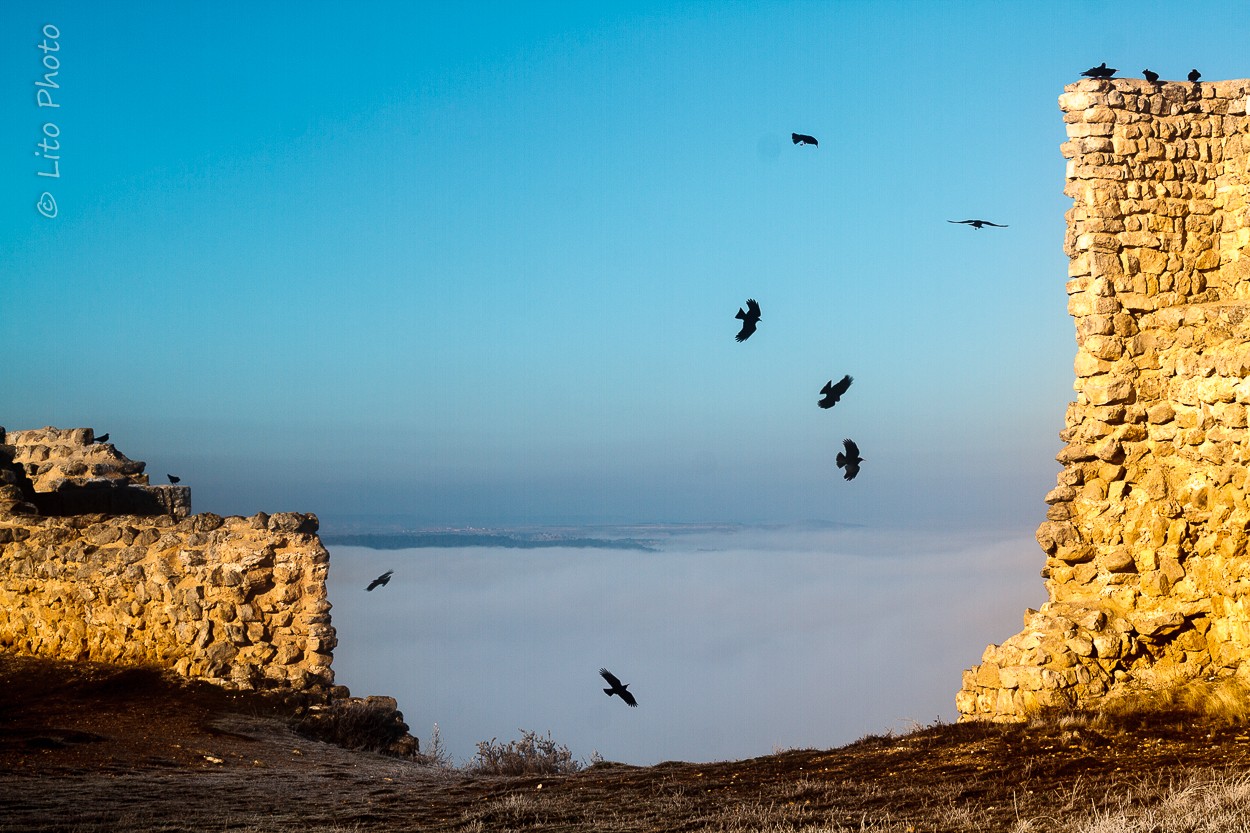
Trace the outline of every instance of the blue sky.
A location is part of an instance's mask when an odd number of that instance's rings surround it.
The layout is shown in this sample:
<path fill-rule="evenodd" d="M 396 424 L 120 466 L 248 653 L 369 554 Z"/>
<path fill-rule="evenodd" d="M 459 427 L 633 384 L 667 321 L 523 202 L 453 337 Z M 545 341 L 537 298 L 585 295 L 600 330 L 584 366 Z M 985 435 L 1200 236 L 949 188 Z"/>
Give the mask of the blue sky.
<path fill-rule="evenodd" d="M 1072 378 L 1073 335 L 1064 293 L 1062 120 L 1055 99 L 1087 67 L 1104 60 L 1133 76 L 1146 66 L 1178 79 L 1196 64 L 1208 79 L 1243 78 L 1250 6 L 1222 3 L 1083 3 L 933 2 L 542 4 L 190 4 L 10 2 L 0 8 L 0 285 L 3 308 L 0 426 L 94 426 L 154 474 L 180 473 L 200 511 L 408 512 L 425 524 L 824 519 L 886 525 L 944 523 L 1032 528 L 1042 517 Z M 44 25 L 59 31 L 57 108 L 36 107 Z M 60 179 L 40 178 L 34 151 L 47 121 L 60 130 Z M 857 481 L 843 483 L 832 461 L 845 436 L 856 438 L 867 460 Z M 752 296 L 764 309 L 758 334 L 738 345 L 734 312 Z M 857 381 L 832 412 L 815 407 L 820 385 L 849 372 Z M 977 232 L 944 221 L 981 216 L 1011 227 Z M 54 220 L 34 210 L 45 187 L 59 204 Z M 793 147 L 792 130 L 818 136 L 820 148 Z"/>

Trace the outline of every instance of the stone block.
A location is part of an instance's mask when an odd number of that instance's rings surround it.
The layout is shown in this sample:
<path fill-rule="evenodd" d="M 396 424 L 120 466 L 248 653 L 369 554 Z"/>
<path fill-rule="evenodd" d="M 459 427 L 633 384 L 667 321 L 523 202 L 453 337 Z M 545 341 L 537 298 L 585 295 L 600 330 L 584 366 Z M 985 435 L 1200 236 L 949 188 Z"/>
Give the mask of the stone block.
<path fill-rule="evenodd" d="M 1066 640 L 1065 644 L 1068 649 L 1074 654 L 1081 657 L 1089 657 L 1094 655 L 1094 645 L 1093 641 L 1090 637 L 1083 635 L 1077 635 Z"/>
<path fill-rule="evenodd" d="M 1170 403 L 1165 401 L 1156 403 L 1147 408 L 1146 413 L 1148 421 L 1153 424 L 1163 424 L 1171 421 L 1176 414 Z"/>
<path fill-rule="evenodd" d="M 1082 387 L 1089 404 L 1100 405 L 1132 401 L 1134 390 L 1132 380 L 1126 377 L 1105 374 L 1091 379 Z"/>
<path fill-rule="evenodd" d="M 992 663 L 986 662 L 979 665 L 975 670 L 973 679 L 970 684 L 989 688 L 995 688 L 1001 685 L 1001 681 L 998 666 Z"/>
<path fill-rule="evenodd" d="M 1169 611 L 1141 617 L 1134 620 L 1134 625 L 1138 633 L 1144 638 L 1156 638 L 1175 633 L 1185 624 L 1185 617 L 1178 611 Z"/>
<path fill-rule="evenodd" d="M 1102 567 L 1111 573 L 1127 573 L 1136 571 L 1136 562 L 1127 549 L 1120 547 L 1105 554 L 1102 559 Z"/>

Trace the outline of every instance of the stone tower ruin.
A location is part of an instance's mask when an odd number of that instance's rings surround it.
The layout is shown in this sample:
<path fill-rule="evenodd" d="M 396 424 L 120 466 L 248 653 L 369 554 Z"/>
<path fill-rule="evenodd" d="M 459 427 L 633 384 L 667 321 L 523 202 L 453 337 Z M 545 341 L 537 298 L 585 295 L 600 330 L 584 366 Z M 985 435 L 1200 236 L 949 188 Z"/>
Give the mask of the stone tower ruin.
<path fill-rule="evenodd" d="M 957 701 L 962 720 L 1019 720 L 1047 706 L 1087 706 L 1111 695 L 1172 686 L 1190 680 L 1250 675 L 1250 428 L 1250 117 L 1246 116 L 1250 81 L 1151 84 L 1141 79 L 1087 80 L 1068 86 L 1059 100 L 1068 133 L 1066 194 L 1075 201 L 1067 215 L 1068 309 L 1076 324 L 1075 399 L 1067 408 L 1057 486 L 1046 496 L 1047 518 L 1036 534 L 1047 560 L 1042 571 L 1049 599 L 1040 611 L 1025 612 L 1024 631 L 985 651 L 980 665 L 965 672 Z"/>

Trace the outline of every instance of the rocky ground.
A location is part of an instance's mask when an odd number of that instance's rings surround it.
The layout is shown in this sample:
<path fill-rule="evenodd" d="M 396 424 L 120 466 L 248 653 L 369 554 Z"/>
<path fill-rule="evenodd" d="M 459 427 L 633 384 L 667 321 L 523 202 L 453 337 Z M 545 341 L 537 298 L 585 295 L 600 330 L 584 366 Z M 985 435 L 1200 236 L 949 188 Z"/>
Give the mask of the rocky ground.
<path fill-rule="evenodd" d="M 907 831 L 1078 830 L 1091 813 L 1143 812 L 1168 799 L 1178 783 L 1245 779 L 1250 770 L 1250 733 L 1237 724 L 1201 723 L 1180 714 L 1112 723 L 1085 715 L 1057 717 L 1024 726 L 938 725 L 899 737 L 869 737 L 841 749 L 792 751 L 751 760 L 713 763 L 666 763 L 646 768 L 604 762 L 572 775 L 487 777 L 311 740 L 293 729 L 298 721 L 289 705 L 173 681 L 149 671 L 43 661 L 0 655 L 0 831 L 166 831 L 581 830 L 613 831 L 856 830 Z"/>

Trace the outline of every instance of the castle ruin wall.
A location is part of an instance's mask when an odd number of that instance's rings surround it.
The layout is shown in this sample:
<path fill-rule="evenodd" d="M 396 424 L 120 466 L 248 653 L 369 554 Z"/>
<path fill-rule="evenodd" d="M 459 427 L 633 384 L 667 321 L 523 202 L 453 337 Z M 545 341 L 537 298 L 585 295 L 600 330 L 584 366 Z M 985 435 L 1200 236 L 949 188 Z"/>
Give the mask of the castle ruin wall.
<path fill-rule="evenodd" d="M 1024 631 L 986 650 L 979 665 L 965 672 L 957 703 L 962 719 L 1020 720 L 1045 707 L 1088 706 L 1110 696 L 1175 685 L 1192 679 L 1250 675 L 1250 427 L 1250 118 L 1246 117 L 1250 81 L 1152 84 L 1135 79 L 1087 80 L 1068 86 L 1059 101 L 1067 128 L 1067 196 L 1068 308 L 1076 327 L 1075 400 L 1067 407 L 1057 486 L 1045 497 L 1049 512 L 1036 537 L 1045 553 L 1046 605 L 1025 613 Z"/>
<path fill-rule="evenodd" d="M 333 682 L 332 655 L 336 642 L 326 590 L 329 555 L 318 538 L 316 516 L 296 513 L 258 514 L 248 517 L 223 517 L 209 513 L 188 516 L 190 493 L 186 486 L 147 487 L 142 466 L 95 442 L 90 429 L 0 432 L 0 651 L 62 659 L 159 666 L 188 677 L 242 689 L 280 688 L 301 691 L 328 691 Z M 115 514 L 107 511 L 43 513 L 40 505 L 73 508 L 48 498 L 60 492 L 105 509 L 122 495 L 165 495 L 161 499 L 135 498 L 145 514 Z"/>

